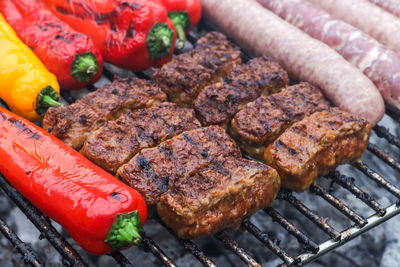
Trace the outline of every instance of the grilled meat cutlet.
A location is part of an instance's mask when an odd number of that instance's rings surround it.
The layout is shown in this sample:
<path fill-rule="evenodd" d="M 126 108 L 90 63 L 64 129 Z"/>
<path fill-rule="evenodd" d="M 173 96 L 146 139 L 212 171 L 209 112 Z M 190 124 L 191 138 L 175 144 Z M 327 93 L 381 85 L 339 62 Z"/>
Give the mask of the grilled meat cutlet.
<path fill-rule="evenodd" d="M 200 93 L 194 103 L 195 110 L 203 126 L 212 125 L 220 125 L 225 128 L 230 119 L 245 105 L 249 102 L 254 100 L 262 94 L 267 95 L 278 92 L 289 84 L 289 80 L 287 72 L 279 66 L 279 64 L 267 58 L 253 58 L 246 64 L 235 66 L 231 72 L 219 82 L 208 86 Z"/>
<path fill-rule="evenodd" d="M 217 82 L 231 70 L 236 65 L 241 63 L 241 53 L 238 47 L 231 43 L 223 34 L 215 32 L 211 32 L 198 40 L 196 48 L 188 52 L 179 55 L 173 58 L 170 62 L 165 64 L 159 69 L 154 71 L 153 78 L 167 94 L 170 100 L 181 106 L 188 107 L 192 106 L 192 103 L 205 86 Z"/>
<path fill-rule="evenodd" d="M 356 159 L 360 157 L 367 146 L 372 127 L 368 122 L 346 112 L 340 110 L 336 108 L 315 113 L 294 124 L 288 129 L 273 143 L 268 146 L 265 152 L 265 162 L 276 169 L 281 177 L 283 187 L 299 192 L 306 190 L 314 181 L 320 175 L 327 174 L 330 169 L 339 165 Z"/>
<path fill-rule="evenodd" d="M 142 149 L 155 146 L 161 142 L 185 131 L 195 129 L 201 126 L 199 121 L 195 118 L 193 110 L 179 107 L 172 103 L 163 103 L 158 105 L 133 112 L 129 111 L 123 114 L 116 120 L 107 122 L 100 128 L 92 133 L 86 141 L 80 152 L 90 160 L 104 169 L 114 174 L 121 165 L 125 163 Z"/>
<path fill-rule="evenodd" d="M 268 96 L 262 96 L 247 105 L 235 115 L 231 123 L 230 132 L 235 138 L 245 152 L 255 158 L 262 159 L 266 146 L 271 143 L 286 129 L 292 124 L 315 112 L 324 110 L 329 108 L 329 104 L 318 88 L 314 87 L 307 83 L 301 83 L 289 87 L 278 93 Z"/>
<path fill-rule="evenodd" d="M 166 100 L 166 96 L 157 85 L 153 82 L 136 78 L 120 78 L 108 84 L 94 92 L 93 91 L 69 106 L 53 108 L 48 109 L 43 121 L 43 128 L 57 137 L 75 149 L 80 149 L 91 132 L 102 126 L 105 122 L 116 118 L 125 110 L 134 110 L 140 108 L 148 107 Z"/>
<path fill-rule="evenodd" d="M 206 127 L 185 132 L 173 138 L 163 142 L 156 147 L 152 148 L 144 149 L 133 157 L 129 162 L 121 166 L 117 171 L 117 175 L 123 182 L 139 191 L 150 208 L 158 202 L 161 194 L 167 191 L 179 177 L 188 177 L 207 166 L 218 157 L 240 157 L 241 155 L 239 148 L 223 129 L 217 126 Z"/>
<path fill-rule="evenodd" d="M 207 235 L 225 229 L 232 229 L 240 226 L 241 221 L 259 209 L 269 206 L 275 198 L 280 188 L 280 179 L 276 170 L 261 163 L 244 159 L 220 157 L 209 165 L 188 177 L 181 177 L 176 180 L 170 190 L 163 194 L 157 206 L 157 212 L 164 222 L 168 225 L 182 238 L 188 239 Z"/>

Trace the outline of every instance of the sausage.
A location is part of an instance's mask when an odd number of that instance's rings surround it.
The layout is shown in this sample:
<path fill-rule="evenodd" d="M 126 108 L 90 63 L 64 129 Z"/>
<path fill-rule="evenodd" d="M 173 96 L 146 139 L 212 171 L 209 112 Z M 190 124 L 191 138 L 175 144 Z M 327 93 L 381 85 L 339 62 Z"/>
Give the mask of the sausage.
<path fill-rule="evenodd" d="M 385 10 L 393 14 L 398 17 L 400 17 L 400 0 L 368 0 L 371 2 L 375 4 Z"/>
<path fill-rule="evenodd" d="M 400 56 L 394 52 L 382 46 L 379 42 L 350 25 L 342 21 L 335 19 L 323 10 L 305 0 L 258 0 L 262 5 L 292 24 L 307 33 L 312 37 L 321 41 L 328 45 L 335 50 L 372 80 L 384 99 L 388 107 L 400 115 Z"/>
<path fill-rule="evenodd" d="M 310 0 L 308 1 L 319 6 L 324 9 L 333 16 L 346 22 L 361 30 L 376 39 L 383 44 L 384 44 L 394 51 L 400 53 L 400 19 L 369 2 L 364 0 L 318 0 Z"/>
<path fill-rule="evenodd" d="M 210 21 L 224 31 L 251 53 L 258 55 L 265 55 L 273 58 L 286 68 L 291 76 L 296 79 L 307 81 L 321 88 L 324 93 L 336 106 L 365 118 L 374 125 L 381 119 L 384 113 L 384 103 L 381 96 L 371 81 L 342 57 L 326 45 L 314 39 L 270 12 L 255 1 L 239 0 L 203 0 L 202 4 L 205 15 Z"/>

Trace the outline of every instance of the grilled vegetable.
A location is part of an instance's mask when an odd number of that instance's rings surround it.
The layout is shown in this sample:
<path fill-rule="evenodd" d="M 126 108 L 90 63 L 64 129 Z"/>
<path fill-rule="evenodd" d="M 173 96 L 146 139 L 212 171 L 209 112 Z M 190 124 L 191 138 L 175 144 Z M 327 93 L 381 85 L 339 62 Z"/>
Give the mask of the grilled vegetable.
<path fill-rule="evenodd" d="M 0 13 L 0 98 L 5 101 L 12 111 L 30 120 L 39 120 L 49 107 L 54 106 L 59 106 L 59 86 L 55 76 L 50 73 L 30 49 L 19 40 L 12 28 L 7 23 Z"/>
<path fill-rule="evenodd" d="M 200 0 L 160 0 L 168 10 L 168 16 L 174 24 L 179 40 L 178 44 L 178 48 L 183 48 L 186 40 L 185 32 L 189 32 L 191 28 L 195 26 L 199 22 L 201 15 L 201 7 Z"/>
<path fill-rule="evenodd" d="M 91 39 L 85 35 L 77 32 L 59 19 L 43 4 L 37 0 L 9 0 L 7 1 L 0 1 L 0 10 L 7 21 L 13 28 L 24 43 L 30 47 L 43 63 L 57 78 L 60 84 L 63 89 L 78 89 L 96 81 L 101 76 L 103 60 L 99 51 L 94 45 Z"/>
<path fill-rule="evenodd" d="M 141 240 L 140 232 L 147 216 L 147 210 L 144 200 L 139 193 L 92 163 L 76 151 L 53 136 L 36 126 L 0 107 L 0 172 L 32 203 L 51 218 L 62 225 L 77 242 L 87 251 L 94 254 L 102 254 L 124 248 Z"/>
<path fill-rule="evenodd" d="M 172 21 L 168 18 L 166 9 L 162 4 L 146 0 L 131 0 L 127 1 L 117 0 L 112 1 L 102 0 L 91 1 L 69 0 L 43 0 L 59 18 L 66 22 L 75 29 L 91 37 L 97 47 L 100 49 L 104 59 L 118 66 L 137 71 L 145 69 L 153 65 L 160 66 L 169 60 L 173 52 L 176 35 Z"/>

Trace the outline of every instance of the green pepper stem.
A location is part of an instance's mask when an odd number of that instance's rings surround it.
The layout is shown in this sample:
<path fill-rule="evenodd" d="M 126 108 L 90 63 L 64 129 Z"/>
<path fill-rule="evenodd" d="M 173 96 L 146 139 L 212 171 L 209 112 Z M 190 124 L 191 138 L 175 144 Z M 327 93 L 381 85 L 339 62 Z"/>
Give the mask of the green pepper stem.
<path fill-rule="evenodd" d="M 48 87 L 43 88 L 39 94 L 38 94 L 36 107 L 35 111 L 40 115 L 44 115 L 49 107 L 58 107 L 62 105 L 62 104 L 57 101 L 61 100 L 59 94 L 50 86 L 46 86 Z"/>
<path fill-rule="evenodd" d="M 133 211 L 135 212 L 130 212 L 121 214 L 117 214 L 116 218 L 104 242 L 110 246 L 112 250 L 117 250 L 132 244 L 138 244 L 142 239 L 140 234 L 143 230 L 141 220 L 138 211 Z"/>
<path fill-rule="evenodd" d="M 163 43 L 164 47 L 168 47 L 169 46 L 171 42 L 170 38 L 166 36 L 162 36 L 161 39 Z"/>
<path fill-rule="evenodd" d="M 91 79 L 98 73 L 99 69 L 99 65 L 97 59 L 92 52 L 85 52 L 87 53 L 77 54 L 74 57 L 74 59 L 71 68 L 70 75 L 75 78 L 76 82 L 90 82 Z"/>
<path fill-rule="evenodd" d="M 166 23 L 162 23 L 156 22 L 151 29 L 147 36 L 146 40 L 147 48 L 148 48 L 151 60 L 156 60 L 168 56 L 170 53 L 173 37 L 173 32 Z"/>
<path fill-rule="evenodd" d="M 186 37 L 183 25 L 179 24 L 175 24 L 177 25 L 174 25 L 177 32 L 179 42 L 178 40 L 177 48 L 181 49 L 185 46 L 186 38 Z"/>
<path fill-rule="evenodd" d="M 42 103 L 49 107 L 57 107 L 62 105 L 61 103 L 55 100 L 48 95 L 44 95 L 42 99 Z"/>
<path fill-rule="evenodd" d="M 168 16 L 171 20 L 173 23 L 177 32 L 178 38 L 178 42 L 177 46 L 180 50 L 184 47 L 186 39 L 185 31 L 189 28 L 191 24 L 189 15 L 187 11 L 170 11 L 169 13 L 168 11 Z"/>

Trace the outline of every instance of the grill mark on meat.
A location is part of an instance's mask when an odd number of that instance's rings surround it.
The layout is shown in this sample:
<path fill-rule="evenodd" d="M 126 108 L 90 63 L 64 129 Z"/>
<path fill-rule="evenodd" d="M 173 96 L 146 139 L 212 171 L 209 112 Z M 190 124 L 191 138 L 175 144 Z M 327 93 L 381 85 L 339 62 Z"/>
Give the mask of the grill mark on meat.
<path fill-rule="evenodd" d="M 273 143 L 269 145 L 265 152 L 264 156 L 265 162 L 275 168 L 279 173 L 282 179 L 283 187 L 299 192 L 306 190 L 309 186 L 320 175 L 324 175 L 332 168 L 360 157 L 366 148 L 368 143 L 368 139 L 371 132 L 371 125 L 365 121 L 353 115 L 335 108 L 332 108 L 325 111 L 317 112 L 294 124 L 288 129 Z"/>
<path fill-rule="evenodd" d="M 140 168 L 144 170 L 145 171 L 151 170 L 150 169 L 151 167 L 149 162 L 145 157 L 139 156 L 138 156 L 136 160 Z"/>
<path fill-rule="evenodd" d="M 192 110 L 180 108 L 172 103 L 163 103 L 152 107 L 132 112 L 129 111 L 122 114 L 117 120 L 107 122 L 100 128 L 91 134 L 80 151 L 85 156 L 93 162 L 111 173 L 115 173 L 120 166 L 127 162 L 139 152 L 143 149 L 156 146 L 161 142 L 181 133 L 187 130 L 195 129 L 201 127 L 200 122 L 196 119 Z"/>
<path fill-rule="evenodd" d="M 194 49 L 185 53 L 179 55 L 175 57 L 168 63 L 164 65 L 159 69 L 154 72 L 153 78 L 168 95 L 169 99 L 181 106 L 190 107 L 197 96 L 203 89 L 206 85 L 211 84 L 220 80 L 236 65 L 241 63 L 241 53 L 239 48 L 230 42 L 223 34 L 215 32 L 210 32 L 198 40 Z"/>
<path fill-rule="evenodd" d="M 161 143 L 155 148 L 144 149 L 127 163 L 123 165 L 118 169 L 117 174 L 121 180 L 141 192 L 149 206 L 156 204 L 161 194 L 167 188 L 175 184 L 176 179 L 184 179 L 188 177 L 214 162 L 219 157 L 241 157 L 240 150 L 233 141 L 222 128 L 215 126 L 201 128 L 185 132 Z M 163 177 L 168 174 L 168 184 L 164 184 Z M 143 162 L 142 156 L 148 161 Z"/>
<path fill-rule="evenodd" d="M 272 142 L 287 128 L 292 124 L 315 112 L 323 110 L 330 107 L 329 103 L 318 89 L 307 83 L 302 83 L 288 87 L 279 93 L 273 94 L 267 97 L 263 96 L 248 104 L 240 111 L 237 113 L 231 123 L 230 132 L 236 139 L 239 143 L 242 149 L 248 154 L 256 158 L 262 159 L 265 148 L 268 144 Z M 303 136 L 305 135 L 299 129 L 298 133 Z M 314 138 L 310 136 L 306 138 Z"/>
<path fill-rule="evenodd" d="M 80 149 L 89 135 L 93 132 L 98 129 L 107 121 L 115 119 L 125 110 L 134 110 L 151 106 L 165 100 L 167 96 L 153 82 L 130 77 L 128 78 L 117 78 L 114 82 L 107 84 L 93 92 L 86 95 L 69 106 L 54 108 L 49 108 L 43 120 L 43 128 L 48 131 L 50 128 L 53 135 L 54 135 L 75 149 Z"/>
<path fill-rule="evenodd" d="M 187 177 L 178 178 L 171 186 L 169 190 L 162 195 L 157 206 L 158 213 L 165 223 L 171 227 L 181 238 L 189 239 L 214 233 L 223 229 L 232 229 L 238 227 L 244 217 L 249 216 L 258 209 L 268 206 L 273 200 L 278 192 L 280 183 L 279 178 L 275 170 L 261 163 L 233 157 L 219 157 L 209 165 L 200 169 L 199 171 Z"/>
<path fill-rule="evenodd" d="M 278 92 L 283 88 L 287 86 L 289 82 L 288 75 L 277 63 L 265 57 L 251 59 L 247 64 L 235 66 L 228 76 L 221 81 L 205 87 L 203 91 L 198 96 L 194 103 L 195 110 L 204 126 L 211 125 L 220 125 L 225 128 L 227 123 L 246 103 L 254 100 L 262 94 L 267 95 Z"/>

